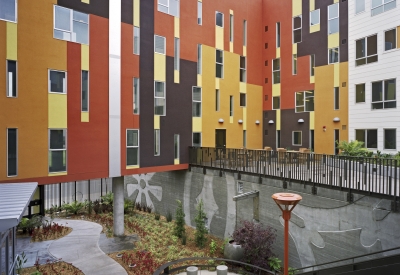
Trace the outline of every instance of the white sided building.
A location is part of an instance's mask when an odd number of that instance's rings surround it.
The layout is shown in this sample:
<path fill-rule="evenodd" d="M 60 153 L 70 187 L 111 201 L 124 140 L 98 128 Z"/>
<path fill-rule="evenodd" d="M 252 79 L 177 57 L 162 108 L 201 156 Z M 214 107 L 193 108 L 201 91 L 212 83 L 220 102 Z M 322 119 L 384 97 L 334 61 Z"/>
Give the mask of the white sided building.
<path fill-rule="evenodd" d="M 349 0 L 349 7 L 349 116 L 349 140 L 356 140 L 363 141 L 368 149 L 385 153 L 396 154 L 400 149 L 400 101 L 400 49 L 400 2 L 395 0 Z"/>

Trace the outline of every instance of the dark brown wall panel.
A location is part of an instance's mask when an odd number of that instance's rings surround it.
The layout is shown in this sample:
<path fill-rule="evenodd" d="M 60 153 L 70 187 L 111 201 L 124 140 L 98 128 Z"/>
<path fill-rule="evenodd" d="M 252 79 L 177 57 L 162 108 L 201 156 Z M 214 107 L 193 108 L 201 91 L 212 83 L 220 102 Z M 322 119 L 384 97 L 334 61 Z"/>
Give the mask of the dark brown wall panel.
<path fill-rule="evenodd" d="M 133 0 L 121 0 L 121 21 L 128 24 L 133 25 Z"/>
<path fill-rule="evenodd" d="M 263 126 L 263 147 L 268 146 L 272 148 L 274 150 L 276 150 L 276 113 L 275 109 L 270 111 L 264 111 L 263 114 L 264 121 Z M 267 123 L 271 120 L 275 122 L 272 124 Z M 267 130 L 269 135 L 265 135 L 265 130 Z"/>
<path fill-rule="evenodd" d="M 102 17 L 107 18 L 109 18 L 109 1 L 113 1 L 111 0 L 94 0 L 90 1 L 90 4 L 83 3 L 81 0 L 58 0 L 57 3 L 61 6 L 85 13 L 92 14 Z"/>
<path fill-rule="evenodd" d="M 290 147 L 293 150 L 297 150 L 300 148 L 309 148 L 309 112 L 295 113 L 295 109 L 288 109 L 286 110 L 281 110 L 281 147 L 286 148 Z M 302 131 L 302 146 L 296 146 L 292 145 L 292 131 Z M 298 119 L 303 119 L 305 123 L 298 123 Z"/>
<path fill-rule="evenodd" d="M 339 43 L 340 47 L 339 52 L 340 50 L 340 57 L 339 61 L 342 62 L 347 62 L 348 60 L 348 1 L 339 1 L 339 22 L 340 26 L 339 27 L 340 35 L 339 39 L 340 39 Z"/>

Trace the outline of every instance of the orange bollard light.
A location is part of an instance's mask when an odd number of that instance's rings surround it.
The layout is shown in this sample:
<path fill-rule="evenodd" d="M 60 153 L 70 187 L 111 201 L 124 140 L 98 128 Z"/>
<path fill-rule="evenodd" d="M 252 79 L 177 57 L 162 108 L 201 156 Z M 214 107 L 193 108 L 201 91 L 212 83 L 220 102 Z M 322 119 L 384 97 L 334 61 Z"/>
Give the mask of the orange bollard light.
<path fill-rule="evenodd" d="M 289 221 L 291 217 L 291 212 L 295 207 L 303 198 L 299 195 L 291 193 L 276 193 L 271 196 L 282 212 L 282 216 L 284 220 L 284 275 L 288 275 L 289 257 Z"/>

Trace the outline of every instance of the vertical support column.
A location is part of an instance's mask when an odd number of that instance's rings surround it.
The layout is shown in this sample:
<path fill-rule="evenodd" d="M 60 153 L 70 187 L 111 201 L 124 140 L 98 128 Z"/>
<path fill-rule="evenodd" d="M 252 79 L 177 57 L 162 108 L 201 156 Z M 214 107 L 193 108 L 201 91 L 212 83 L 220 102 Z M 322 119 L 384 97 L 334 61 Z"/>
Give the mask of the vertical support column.
<path fill-rule="evenodd" d="M 114 196 L 113 204 L 114 220 L 114 236 L 123 236 L 124 234 L 124 177 L 122 176 L 120 177 L 113 177 L 112 180 L 112 189 Z"/>
<path fill-rule="evenodd" d="M 45 194 L 45 189 L 44 185 L 39 185 L 41 186 L 38 186 L 40 194 L 40 202 L 41 200 L 40 207 L 40 215 L 45 216 L 45 199 L 46 201 Z"/>

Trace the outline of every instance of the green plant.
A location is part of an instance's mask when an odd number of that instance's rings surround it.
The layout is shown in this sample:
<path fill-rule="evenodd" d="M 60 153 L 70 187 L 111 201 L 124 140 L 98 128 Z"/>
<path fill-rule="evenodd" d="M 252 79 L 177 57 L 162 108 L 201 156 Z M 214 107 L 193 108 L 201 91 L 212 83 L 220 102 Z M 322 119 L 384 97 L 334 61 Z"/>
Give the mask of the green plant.
<path fill-rule="evenodd" d="M 154 212 L 155 220 L 160 220 L 161 215 L 159 215 L 161 214 L 157 211 Z"/>
<path fill-rule="evenodd" d="M 275 257 L 272 257 L 268 258 L 268 264 L 270 268 L 272 271 L 276 271 L 276 272 L 281 270 L 281 262 L 282 262 L 279 258 Z"/>
<path fill-rule="evenodd" d="M 217 244 L 213 239 L 210 244 L 210 254 L 212 255 L 216 252 L 217 246 Z"/>
<path fill-rule="evenodd" d="M 221 249 L 221 253 L 224 253 L 224 250 L 227 243 L 229 242 L 230 238 L 225 238 L 223 243 L 220 248 Z"/>
<path fill-rule="evenodd" d="M 186 245 L 187 241 L 187 238 L 186 233 L 182 235 L 182 237 L 181 241 L 182 245 Z"/>
<path fill-rule="evenodd" d="M 368 155 L 369 151 L 365 148 L 364 147 L 364 143 L 360 141 L 356 140 L 348 142 L 343 140 L 344 141 L 337 142 L 337 148 L 341 150 L 340 155 L 347 156 L 353 156 L 364 157 Z"/>
<path fill-rule="evenodd" d="M 129 213 L 133 210 L 134 206 L 134 205 L 133 201 L 132 201 L 128 199 L 124 199 L 124 213 Z"/>
<path fill-rule="evenodd" d="M 288 270 L 288 274 L 291 275 L 295 275 L 296 271 L 296 269 L 291 267 L 289 267 Z"/>
<path fill-rule="evenodd" d="M 86 201 L 83 203 L 84 207 L 86 210 L 89 216 L 91 215 L 94 203 L 93 202 L 93 201 L 84 200 Z"/>
<path fill-rule="evenodd" d="M 113 194 L 112 192 L 108 192 L 107 194 L 101 197 L 102 203 L 106 204 L 107 205 L 111 205 L 112 207 L 113 203 Z"/>
<path fill-rule="evenodd" d="M 172 214 L 168 209 L 166 216 L 166 220 L 167 222 L 171 222 L 172 220 Z"/>
<path fill-rule="evenodd" d="M 200 201 L 196 208 L 197 210 L 197 214 L 195 218 L 196 229 L 195 236 L 195 240 L 196 246 L 201 247 L 199 248 L 204 248 L 205 245 L 207 240 L 206 236 L 208 232 L 208 231 L 205 225 L 206 214 L 205 214 L 202 200 L 200 200 Z"/>
<path fill-rule="evenodd" d="M 37 270 L 34 272 L 30 274 L 33 275 L 42 275 L 44 274 Z"/>
<path fill-rule="evenodd" d="M 26 256 L 24 252 L 22 252 L 22 254 L 17 256 L 17 261 L 16 265 L 17 273 L 21 274 L 21 272 L 25 263 L 27 262 L 27 260 Z"/>
<path fill-rule="evenodd" d="M 66 216 L 68 212 L 76 215 L 85 207 L 85 204 L 81 202 L 75 201 L 74 201 L 70 203 L 65 203 L 62 205 L 62 209 L 66 211 Z"/>
<path fill-rule="evenodd" d="M 181 201 L 180 200 L 176 200 L 177 204 L 176 214 L 175 225 L 173 234 L 178 237 L 181 238 L 185 233 L 185 222 L 184 217 L 185 219 L 185 214 L 183 210 L 183 206 Z"/>
<path fill-rule="evenodd" d="M 29 219 L 27 218 L 22 218 L 18 226 L 18 228 L 24 230 L 22 231 L 26 231 L 28 228 L 29 223 Z"/>

